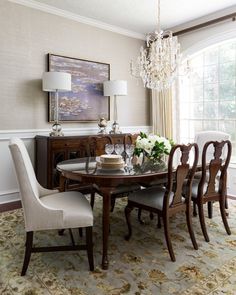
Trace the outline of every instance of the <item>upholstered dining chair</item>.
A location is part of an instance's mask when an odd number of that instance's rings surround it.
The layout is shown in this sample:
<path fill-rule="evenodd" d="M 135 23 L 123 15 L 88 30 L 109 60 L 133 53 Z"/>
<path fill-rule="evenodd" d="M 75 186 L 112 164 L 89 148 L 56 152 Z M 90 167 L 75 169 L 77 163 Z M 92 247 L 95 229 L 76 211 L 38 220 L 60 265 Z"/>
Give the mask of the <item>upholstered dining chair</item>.
<path fill-rule="evenodd" d="M 194 204 L 198 207 L 199 218 L 203 234 L 206 241 L 209 242 L 209 237 L 206 228 L 205 220 L 204 216 L 203 205 L 206 203 L 217 201 L 219 202 L 221 215 L 224 226 L 228 235 L 231 234 L 229 226 L 227 221 L 225 208 L 226 190 L 226 183 L 227 169 L 229 164 L 232 151 L 232 146 L 229 140 L 219 142 L 217 141 L 210 141 L 206 143 L 203 148 L 202 155 L 202 166 L 201 179 L 193 179 L 192 192 L 192 200 Z M 208 157 L 211 152 L 211 159 Z"/>
<path fill-rule="evenodd" d="M 33 167 L 26 148 L 22 140 L 18 138 L 12 138 L 9 145 L 15 168 L 18 181 L 24 216 L 26 235 L 25 254 L 23 266 L 21 274 L 23 277 L 25 275 L 30 261 L 31 253 L 53 251 L 78 250 L 87 250 L 88 259 L 91 272 L 94 269 L 92 234 L 93 220 L 93 213 L 90 205 L 85 196 L 78 192 L 71 191 L 69 192 L 60 192 L 57 190 L 49 190 L 42 187 L 38 182 L 35 175 Z M 59 229 L 63 228 L 65 229 L 78 228 L 86 228 L 86 244 L 82 245 L 75 245 L 72 238 L 72 245 L 66 246 L 42 247 L 37 247 L 33 246 L 33 234 L 35 231 Z M 73 237 L 71 231 L 70 229 L 71 237 Z"/>
<path fill-rule="evenodd" d="M 196 133 L 194 138 L 194 142 L 198 144 L 199 152 L 199 156 L 198 165 L 201 165 L 203 148 L 206 142 L 211 141 L 217 141 L 230 140 L 230 135 L 224 132 L 218 131 L 202 131 L 197 133 Z M 213 204 L 210 200 L 207 205 L 208 205 L 208 217 L 212 219 L 213 211 Z M 212 157 L 213 153 L 213 148 L 211 147 L 210 146 L 206 156 L 206 161 L 209 162 Z M 196 179 L 200 179 L 201 177 L 201 172 L 199 171 L 200 172 L 196 172 L 194 178 Z M 194 202 L 194 216 L 198 215 L 197 214 L 196 209 L 196 205 Z M 224 148 L 223 153 L 224 159 L 226 156 L 227 150 L 225 149 Z M 228 207 L 227 202 L 227 193 L 226 196 L 226 202 L 225 204 L 226 208 Z M 208 177 L 208 173 L 207 172 L 206 177 Z"/>
<path fill-rule="evenodd" d="M 90 155 L 93 156 L 99 156 L 105 153 L 105 144 L 114 144 L 114 142 L 111 136 L 107 135 L 104 135 L 100 137 L 98 136 L 90 136 L 88 140 L 88 144 L 90 148 Z M 112 194 L 111 199 L 111 212 L 115 211 L 114 210 L 116 199 L 119 198 L 127 196 L 129 193 L 134 191 L 140 189 L 140 186 L 137 184 L 130 184 L 129 186 L 125 185 L 121 185 L 116 188 Z M 123 143 L 125 146 L 126 140 L 132 140 L 132 136 L 128 135 L 124 137 L 124 141 Z M 91 205 L 93 208 L 94 204 L 94 196 L 95 195 L 91 196 Z M 102 194 L 98 191 L 100 190 L 95 191 L 99 194 Z"/>
<path fill-rule="evenodd" d="M 149 187 L 130 194 L 128 197 L 128 203 L 125 209 L 125 214 L 128 227 L 128 234 L 125 240 L 129 240 L 132 234 L 132 231 L 130 218 L 130 214 L 134 207 L 150 211 L 158 214 L 163 220 L 165 237 L 170 257 L 172 261 L 176 261 L 171 241 L 169 226 L 169 218 L 173 215 L 180 212 L 185 212 L 188 229 L 194 249 L 198 249 L 198 247 L 192 227 L 191 214 L 191 190 L 193 177 L 196 169 L 198 158 L 198 148 L 196 144 L 182 145 L 175 145 L 171 150 L 168 161 L 168 179 L 166 187 Z M 186 200 L 183 196 L 184 183 L 187 177 L 187 195 Z M 194 151 L 194 161 L 191 165 L 189 156 L 191 151 Z M 174 166 L 176 159 L 179 159 L 176 169 Z"/>

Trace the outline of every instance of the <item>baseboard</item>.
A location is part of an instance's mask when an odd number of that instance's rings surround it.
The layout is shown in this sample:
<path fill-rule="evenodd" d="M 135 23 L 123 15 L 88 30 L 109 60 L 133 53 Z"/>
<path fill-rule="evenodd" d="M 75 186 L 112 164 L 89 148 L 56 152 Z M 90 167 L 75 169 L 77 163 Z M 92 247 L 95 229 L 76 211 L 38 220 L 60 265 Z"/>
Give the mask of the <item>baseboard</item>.
<path fill-rule="evenodd" d="M 8 192 L 4 191 L 3 194 L 0 190 L 0 207 L 2 204 L 11 203 L 17 201 L 21 200 L 20 199 L 19 192 L 11 191 L 13 192 L 9 191 Z"/>
<path fill-rule="evenodd" d="M 21 202 L 20 200 L 16 201 L 10 202 L 4 204 L 0 204 L 0 213 L 2 212 L 9 211 L 21 208 L 22 207 Z"/>

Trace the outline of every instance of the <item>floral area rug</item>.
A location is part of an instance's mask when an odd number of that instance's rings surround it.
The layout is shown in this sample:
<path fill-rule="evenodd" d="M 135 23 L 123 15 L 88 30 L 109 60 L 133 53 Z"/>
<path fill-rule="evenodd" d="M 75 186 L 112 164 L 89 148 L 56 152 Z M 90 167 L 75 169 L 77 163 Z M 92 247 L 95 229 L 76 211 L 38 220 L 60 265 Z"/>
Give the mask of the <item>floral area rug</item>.
<path fill-rule="evenodd" d="M 126 198 L 118 200 L 114 211 L 111 215 L 111 221 L 109 241 L 109 255 L 110 263 L 109 270 L 105 271 L 101 269 L 102 238 L 102 198 L 96 197 L 94 212 L 95 221 L 94 230 L 94 254 L 96 267 L 94 272 L 89 271 L 86 251 L 74 252 L 61 252 L 32 254 L 26 277 L 20 276 L 24 253 L 25 236 L 22 209 L 6 212 L 0 214 L 0 294 L 22 294 L 26 295 L 47 294 L 57 295 L 68 294 L 85 295 L 92 294 L 96 295 L 105 294 L 117 295 L 122 294 L 138 295 L 161 294 L 165 295 L 172 294 L 192 295 L 209 294 L 236 294 L 236 201 L 230 201 L 228 221 L 232 232 L 231 236 L 227 235 L 222 224 L 217 204 L 214 204 L 213 220 L 206 218 L 210 242 L 206 244 L 201 232 L 198 217 L 193 217 L 193 224 L 199 248 L 197 251 L 193 249 L 186 225 L 184 215 L 178 215 L 171 218 L 171 229 L 173 246 L 176 257 L 176 262 L 171 262 L 165 243 L 163 228 L 157 228 L 157 218 L 150 220 L 148 213 L 143 212 L 144 226 L 137 221 L 137 211 L 133 210 L 132 215 L 133 235 L 130 241 L 125 241 L 124 236 L 127 232 L 127 228 L 124 215 L 124 208 L 127 202 Z M 63 236 L 58 236 L 57 231 L 35 232 L 35 244 L 43 246 L 47 245 L 64 244 L 70 243 L 68 230 Z M 73 230 L 75 237 L 79 239 L 78 230 Z"/>

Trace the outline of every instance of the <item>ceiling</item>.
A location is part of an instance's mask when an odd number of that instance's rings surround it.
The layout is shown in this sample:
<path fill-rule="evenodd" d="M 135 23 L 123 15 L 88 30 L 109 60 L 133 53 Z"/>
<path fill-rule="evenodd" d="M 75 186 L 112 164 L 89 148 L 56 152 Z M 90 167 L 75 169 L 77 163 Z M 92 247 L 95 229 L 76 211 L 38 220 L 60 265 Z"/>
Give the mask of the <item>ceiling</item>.
<path fill-rule="evenodd" d="M 39 2 L 40 4 L 47 5 L 84 17 L 100 22 L 134 32 L 141 34 L 144 34 L 154 30 L 157 25 L 157 0 L 34 0 L 34 2 Z M 222 17 L 223 10 L 232 12 L 236 11 L 236 0 L 161 0 L 161 25 L 162 29 L 171 28 L 187 23 L 191 21 L 211 14 L 220 13 Z"/>

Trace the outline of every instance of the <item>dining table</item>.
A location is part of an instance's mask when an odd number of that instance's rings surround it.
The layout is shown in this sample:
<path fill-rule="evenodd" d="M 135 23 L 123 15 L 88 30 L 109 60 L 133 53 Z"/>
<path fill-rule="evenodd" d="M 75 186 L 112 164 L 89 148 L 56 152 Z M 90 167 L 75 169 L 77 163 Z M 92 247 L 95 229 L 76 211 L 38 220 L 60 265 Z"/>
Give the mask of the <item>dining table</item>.
<path fill-rule="evenodd" d="M 84 184 L 94 185 L 103 199 L 102 204 L 102 234 L 103 238 L 102 249 L 102 268 L 106 270 L 109 267 L 108 250 L 110 219 L 111 197 L 116 191 L 119 186 L 126 186 L 128 193 L 130 185 L 139 184 L 141 188 L 167 182 L 167 164 L 163 161 L 157 162 L 149 161 L 145 161 L 138 159 L 131 161 L 128 159 L 126 164 L 124 164 L 122 168 L 116 169 L 106 168 L 105 170 L 100 164 L 100 157 L 86 157 L 84 158 L 77 158 L 60 162 L 57 165 L 57 169 L 60 173 L 60 191 L 65 191 L 66 187 L 65 184 L 68 179 Z"/>

